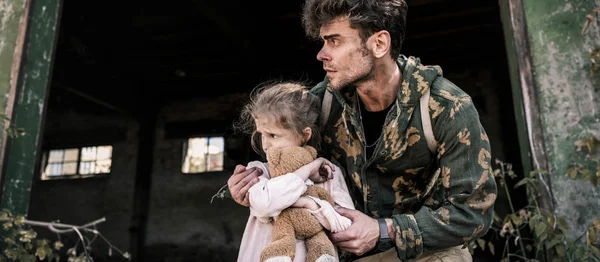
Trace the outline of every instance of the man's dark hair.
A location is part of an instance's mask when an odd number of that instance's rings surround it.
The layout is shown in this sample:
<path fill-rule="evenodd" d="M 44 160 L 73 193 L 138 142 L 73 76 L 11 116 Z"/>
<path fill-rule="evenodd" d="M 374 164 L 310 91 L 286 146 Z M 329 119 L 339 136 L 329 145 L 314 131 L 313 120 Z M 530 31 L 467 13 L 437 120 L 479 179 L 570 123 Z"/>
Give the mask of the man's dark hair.
<path fill-rule="evenodd" d="M 315 39 L 319 39 L 320 28 L 325 25 L 334 21 L 335 19 L 347 17 L 349 19 L 351 28 L 358 30 L 363 44 L 372 35 L 377 32 L 383 30 L 388 31 L 391 37 L 391 55 L 394 60 L 398 58 L 405 36 L 406 27 L 407 5 L 405 0 L 306 0 L 303 9 L 302 22 L 308 37 Z"/>

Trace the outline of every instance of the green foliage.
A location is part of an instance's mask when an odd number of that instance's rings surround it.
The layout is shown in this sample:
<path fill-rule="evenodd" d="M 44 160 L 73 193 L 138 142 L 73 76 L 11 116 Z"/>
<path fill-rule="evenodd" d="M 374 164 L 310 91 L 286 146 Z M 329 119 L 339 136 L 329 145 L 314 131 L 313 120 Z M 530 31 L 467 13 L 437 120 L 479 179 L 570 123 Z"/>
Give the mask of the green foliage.
<path fill-rule="evenodd" d="M 585 153 L 586 161 L 585 163 L 573 163 L 570 168 L 567 169 L 566 176 L 573 179 L 580 178 L 589 181 L 592 185 L 597 186 L 600 175 L 600 140 L 593 136 L 591 136 L 576 142 L 577 150 L 579 152 Z"/>
<path fill-rule="evenodd" d="M 592 75 L 596 73 L 600 68 L 600 47 L 595 47 L 590 53 L 588 58 L 591 62 L 590 72 Z M 595 8 L 592 12 L 586 15 L 586 20 L 582 29 L 581 34 L 584 35 L 588 30 L 591 23 L 597 20 L 597 17 L 600 13 L 600 8 Z"/>
<path fill-rule="evenodd" d="M 525 261 L 539 261 L 535 258 L 547 256 L 549 261 L 600 261 L 600 251 L 596 246 L 600 232 L 600 219 L 594 219 L 582 235 L 574 238 L 569 236 L 570 229 L 566 220 L 555 213 L 544 209 L 539 205 L 538 201 L 540 190 L 545 188 L 542 183 L 543 176 L 548 174 L 544 171 L 534 171 L 517 182 L 514 188 L 525 187 L 529 205 L 519 210 L 514 210 L 511 195 L 507 185 L 507 179 L 513 179 L 517 178 L 510 164 L 495 160 L 498 168 L 493 171 L 500 187 L 505 190 L 510 206 L 511 212 L 502 218 L 495 214 L 493 228 L 500 239 L 504 239 L 505 245 L 502 255 L 504 261 L 508 261 L 512 258 Z M 575 164 L 565 172 L 569 178 L 586 180 L 596 186 L 600 173 L 600 167 L 598 155 L 600 148 L 600 141 L 592 136 L 576 142 L 578 147 L 577 151 L 586 153 L 586 158 L 592 163 L 580 164 Z M 478 238 L 477 243 L 472 243 L 472 248 L 479 248 L 483 250 L 489 250 L 493 255 L 495 252 L 493 243 Z M 526 238 L 522 236 L 530 234 L 531 238 Z"/>
<path fill-rule="evenodd" d="M 13 216 L 11 212 L 7 210 L 0 212 L 0 220 L 3 221 L 2 227 L 3 231 L 2 247 L 4 251 L 0 256 L 0 261 L 37 261 L 38 258 L 41 261 L 59 261 L 60 257 L 58 253 L 63 246 L 62 242 L 59 240 L 52 242 L 46 239 L 39 239 L 36 231 L 33 230 L 29 225 L 25 224 L 25 218 L 22 216 Z"/>
<path fill-rule="evenodd" d="M 130 259 L 130 255 L 127 252 L 123 253 L 107 241 L 95 228 L 96 224 L 104 221 L 103 219 L 85 225 L 80 227 L 56 223 L 52 223 L 33 221 L 27 220 L 24 216 L 14 215 L 8 210 L 0 211 L 0 223 L 2 223 L 2 235 L 0 241 L 0 245 L 3 251 L 0 255 L 0 262 L 9 261 L 18 261 L 31 262 L 40 261 L 60 261 L 60 254 L 66 254 L 69 262 L 92 262 L 93 260 L 90 254 L 91 250 L 91 245 L 98 236 L 108 243 L 109 247 L 109 256 L 112 256 L 113 249 L 117 250 L 125 259 Z M 60 234 L 70 233 L 75 231 L 80 238 L 75 245 L 63 252 L 64 245 L 60 239 Z M 57 234 L 58 239 L 54 241 L 39 237 L 37 232 L 31 226 L 39 226 L 46 227 Z M 93 238 L 89 238 L 84 233 L 90 233 Z"/>

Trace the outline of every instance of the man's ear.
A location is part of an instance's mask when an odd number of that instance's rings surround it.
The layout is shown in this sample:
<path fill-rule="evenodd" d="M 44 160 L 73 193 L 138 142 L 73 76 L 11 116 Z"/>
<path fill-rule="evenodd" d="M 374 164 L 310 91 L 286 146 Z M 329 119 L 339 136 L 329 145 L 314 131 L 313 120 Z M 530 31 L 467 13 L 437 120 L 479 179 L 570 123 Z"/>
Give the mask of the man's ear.
<path fill-rule="evenodd" d="M 307 140 L 308 142 L 312 136 L 312 128 L 308 127 L 305 127 L 303 130 L 303 136 L 302 141 L 303 141 L 302 145 L 306 144 Z"/>
<path fill-rule="evenodd" d="M 371 43 L 367 44 L 370 45 L 373 55 L 377 58 L 381 58 L 383 57 L 391 51 L 391 37 L 388 31 L 386 30 L 383 30 L 376 32 L 372 35 L 371 35 L 367 41 Z"/>

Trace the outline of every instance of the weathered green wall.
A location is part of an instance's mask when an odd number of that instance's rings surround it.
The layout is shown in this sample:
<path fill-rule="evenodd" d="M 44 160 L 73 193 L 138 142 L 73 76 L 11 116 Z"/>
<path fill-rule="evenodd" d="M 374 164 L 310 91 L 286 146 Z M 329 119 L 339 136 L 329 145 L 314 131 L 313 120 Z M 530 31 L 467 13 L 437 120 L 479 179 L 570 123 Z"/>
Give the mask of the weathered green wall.
<path fill-rule="evenodd" d="M 5 112 L 7 104 L 9 91 L 11 87 L 11 72 L 16 44 L 19 33 L 21 19 L 24 11 L 25 4 L 25 0 L 0 0 L 0 112 Z M 3 135 L 0 131 L 0 142 Z M 4 126 L 2 122 L 0 122 L 0 126 Z M 0 150 L 4 150 L 1 147 Z"/>
<path fill-rule="evenodd" d="M 33 174 L 38 172 L 35 167 L 40 147 L 40 136 L 42 128 L 43 117 L 46 104 L 52 64 L 54 54 L 60 10 L 60 0 L 35 0 L 30 3 L 28 26 L 23 51 L 20 79 L 17 85 L 12 122 L 15 126 L 24 130 L 24 134 L 8 141 L 8 145 L 5 151 L 6 159 L 2 189 L 2 197 L 0 201 L 0 208 L 6 208 L 18 214 L 27 214 Z"/>
<path fill-rule="evenodd" d="M 556 202 L 556 210 L 560 215 L 565 216 L 574 230 L 573 234 L 581 234 L 592 217 L 598 217 L 600 208 L 600 189 L 594 187 L 587 181 L 576 181 L 565 177 L 565 171 L 572 162 L 584 162 L 583 154 L 576 152 L 575 142 L 585 136 L 594 135 L 600 138 L 600 72 L 593 76 L 589 73 L 590 62 L 588 57 L 593 47 L 600 47 L 600 32 L 597 20 L 592 24 L 587 34 L 580 35 L 587 14 L 600 5 L 600 1 L 580 0 L 545 0 L 543 1 L 523 1 L 533 62 L 534 79 L 540 108 L 540 115 L 547 159 L 551 174 L 552 188 Z"/>

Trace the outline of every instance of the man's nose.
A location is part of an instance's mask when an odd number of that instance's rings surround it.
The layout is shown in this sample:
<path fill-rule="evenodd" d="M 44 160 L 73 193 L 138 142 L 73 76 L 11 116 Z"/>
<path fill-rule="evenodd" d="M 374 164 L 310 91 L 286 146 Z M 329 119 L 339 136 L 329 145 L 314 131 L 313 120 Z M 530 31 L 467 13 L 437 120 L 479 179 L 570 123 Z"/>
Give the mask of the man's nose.
<path fill-rule="evenodd" d="M 324 47 L 318 52 L 317 56 L 317 60 L 322 61 L 330 61 L 330 57 L 328 53 L 325 49 L 325 47 Z"/>

